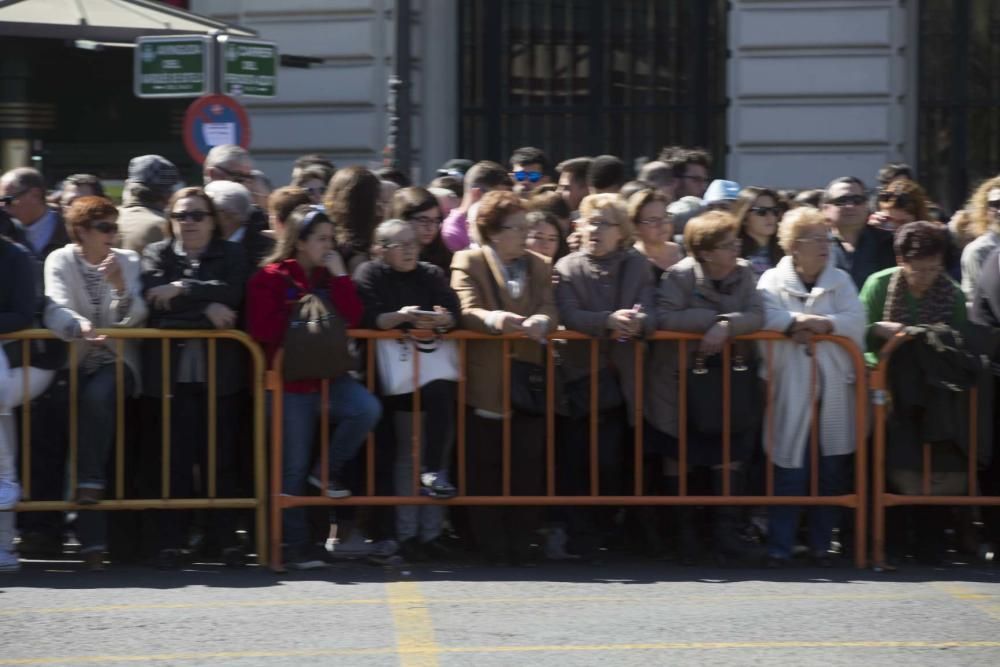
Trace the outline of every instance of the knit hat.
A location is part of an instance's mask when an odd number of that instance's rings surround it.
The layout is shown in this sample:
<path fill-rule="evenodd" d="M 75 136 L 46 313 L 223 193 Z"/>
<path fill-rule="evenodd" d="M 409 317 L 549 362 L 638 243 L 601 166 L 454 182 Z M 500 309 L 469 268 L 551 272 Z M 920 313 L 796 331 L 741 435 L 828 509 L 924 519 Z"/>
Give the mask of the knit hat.
<path fill-rule="evenodd" d="M 715 203 L 723 201 L 733 201 L 739 198 L 740 185 L 733 181 L 717 179 L 712 181 L 705 192 L 702 203 L 706 206 Z"/>
<path fill-rule="evenodd" d="M 152 188 L 169 189 L 176 185 L 179 179 L 177 168 L 172 162 L 159 155 L 143 155 L 130 160 L 128 168 L 128 181 L 139 183 Z"/>

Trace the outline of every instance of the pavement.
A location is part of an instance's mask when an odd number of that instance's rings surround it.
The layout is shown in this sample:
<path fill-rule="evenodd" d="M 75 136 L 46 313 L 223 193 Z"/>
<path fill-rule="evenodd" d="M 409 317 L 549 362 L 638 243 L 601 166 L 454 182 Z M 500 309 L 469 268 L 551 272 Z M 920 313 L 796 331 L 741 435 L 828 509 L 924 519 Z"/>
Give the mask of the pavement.
<path fill-rule="evenodd" d="M 351 561 L 323 570 L 278 575 L 255 566 L 237 570 L 203 564 L 168 573 L 137 566 L 116 566 L 95 574 L 73 561 L 31 562 L 17 575 L 0 575 L 0 665 L 143 665 L 278 666 L 331 664 L 418 667 L 473 665 L 480 667 L 516 665 L 851 665 L 1000 665 L 1000 570 L 989 567 L 905 568 L 887 574 L 844 567 L 831 569 L 793 568 L 776 571 L 757 569 L 684 568 L 661 562 L 622 560 L 599 566 L 571 563 L 547 564 L 531 569 L 468 565 L 382 568 Z"/>

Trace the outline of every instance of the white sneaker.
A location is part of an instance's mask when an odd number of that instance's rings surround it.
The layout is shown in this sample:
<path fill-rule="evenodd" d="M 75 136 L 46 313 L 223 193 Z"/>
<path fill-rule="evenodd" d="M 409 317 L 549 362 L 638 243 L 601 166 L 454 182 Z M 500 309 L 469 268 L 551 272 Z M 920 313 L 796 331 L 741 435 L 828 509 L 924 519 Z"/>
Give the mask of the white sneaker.
<path fill-rule="evenodd" d="M 0 573 L 12 573 L 17 572 L 21 569 L 21 565 L 18 556 L 11 552 L 5 549 L 0 549 Z"/>
<path fill-rule="evenodd" d="M 334 541 L 331 551 L 333 557 L 340 559 L 355 559 L 368 557 L 373 552 L 373 545 L 364 536 L 361 532 L 354 530 L 345 541 L 337 540 Z"/>
<path fill-rule="evenodd" d="M 21 488 L 17 482 L 9 480 L 0 480 L 0 511 L 5 511 L 13 509 L 20 499 L 21 493 Z"/>

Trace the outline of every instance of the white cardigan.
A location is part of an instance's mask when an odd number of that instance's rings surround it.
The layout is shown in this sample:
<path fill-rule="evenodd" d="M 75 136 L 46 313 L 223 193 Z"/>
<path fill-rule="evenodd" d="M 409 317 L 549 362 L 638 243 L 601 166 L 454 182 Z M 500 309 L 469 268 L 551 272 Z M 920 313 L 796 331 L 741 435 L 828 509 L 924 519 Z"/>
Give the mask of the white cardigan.
<path fill-rule="evenodd" d="M 764 272 L 757 285 L 765 306 L 765 329 L 785 333 L 797 312 L 828 317 L 833 323 L 833 334 L 849 338 L 863 351 L 866 320 L 865 312 L 850 275 L 828 263 L 809 293 L 794 269 L 792 256 L 784 256 L 776 267 Z M 767 362 L 760 364 L 762 376 L 769 380 L 773 397 L 773 463 L 784 468 L 802 468 L 809 441 L 811 414 L 811 360 L 807 353 L 809 347 L 790 342 L 773 344 L 773 377 L 767 378 Z M 821 399 L 819 433 L 820 453 L 825 456 L 850 454 L 856 450 L 855 415 L 855 372 L 849 354 L 836 342 L 820 342 L 814 346 L 818 373 L 817 401 Z M 759 345 L 762 358 L 766 360 L 768 342 L 760 341 Z M 763 437 L 765 452 L 768 446 L 767 424 L 765 419 Z"/>
<path fill-rule="evenodd" d="M 138 327 L 145 323 L 148 311 L 142 293 L 140 257 L 135 251 L 120 249 L 111 249 L 122 268 L 126 293 L 132 297 L 128 312 L 119 320 L 112 307 L 111 290 L 107 290 L 98 309 L 91 302 L 75 254 L 76 244 L 69 244 L 52 252 L 45 261 L 44 270 L 45 295 L 53 302 L 45 309 L 44 325 L 62 338 L 79 347 L 77 357 L 78 363 L 85 359 L 87 342 L 79 340 L 81 321 L 89 321 L 96 327 Z M 141 380 L 138 341 L 129 340 L 124 343 L 124 361 L 133 374 L 135 389 L 132 395 L 138 395 L 141 387 Z M 117 353 L 117 343 L 109 340 L 108 349 Z"/>

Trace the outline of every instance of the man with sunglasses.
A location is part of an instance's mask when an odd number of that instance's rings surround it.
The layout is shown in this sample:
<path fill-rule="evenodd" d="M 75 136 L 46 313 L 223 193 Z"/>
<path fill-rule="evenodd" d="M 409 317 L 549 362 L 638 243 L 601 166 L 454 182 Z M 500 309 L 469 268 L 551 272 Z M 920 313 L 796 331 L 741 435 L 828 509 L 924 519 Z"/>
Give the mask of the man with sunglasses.
<path fill-rule="evenodd" d="M 538 186 L 552 182 L 549 173 L 549 161 L 546 155 L 538 148 L 528 146 L 516 149 L 511 156 L 509 161 L 511 168 L 510 176 L 514 181 L 513 191 L 524 197 Z"/>
<path fill-rule="evenodd" d="M 837 267 L 849 273 L 859 290 L 869 275 L 896 265 L 893 247 L 893 237 L 891 232 L 868 225 L 869 208 L 864 183 L 856 177 L 846 176 L 833 180 L 824 191 L 822 210 L 831 228 L 834 239 L 834 258 Z"/>
<path fill-rule="evenodd" d="M 41 262 L 53 251 L 69 243 L 69 239 L 61 213 L 56 209 L 48 206 L 45 197 L 45 184 L 41 173 L 34 169 L 23 167 L 7 171 L 0 179 L 0 203 L 7 214 L 18 221 L 23 229 L 28 248 Z"/>

